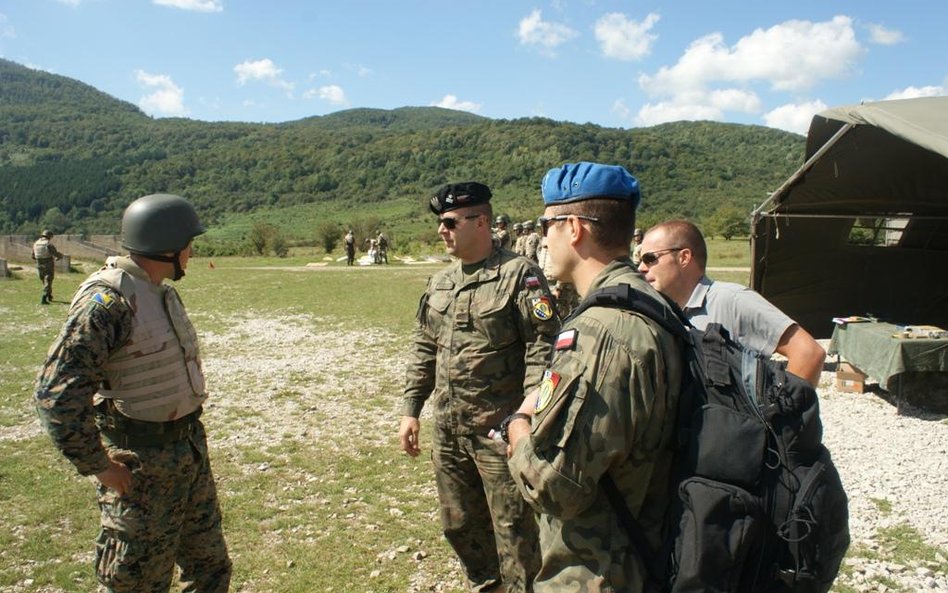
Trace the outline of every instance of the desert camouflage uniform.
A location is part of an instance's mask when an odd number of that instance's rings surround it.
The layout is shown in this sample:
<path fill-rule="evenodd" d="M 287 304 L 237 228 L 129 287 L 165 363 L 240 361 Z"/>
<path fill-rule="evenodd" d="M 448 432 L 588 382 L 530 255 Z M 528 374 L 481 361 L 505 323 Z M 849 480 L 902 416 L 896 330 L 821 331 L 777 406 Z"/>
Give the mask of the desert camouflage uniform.
<path fill-rule="evenodd" d="M 432 277 L 420 302 L 407 376 L 403 415 L 417 418 L 429 396 L 433 404 L 434 435 L 432 457 L 442 510 L 444 534 L 457 554 L 473 591 L 490 591 L 502 581 L 509 592 L 532 591 L 530 583 L 540 564 L 535 516 L 514 485 L 506 464 L 506 444 L 487 435 L 521 404 L 525 392 L 533 388 L 539 381 L 559 325 L 545 279 L 538 267 L 506 250 L 495 249 L 486 261 L 469 269 L 458 261 Z"/>
<path fill-rule="evenodd" d="M 41 299 L 41 303 L 48 303 L 53 299 L 52 291 L 52 287 L 55 274 L 55 268 L 54 259 L 60 259 L 64 256 L 50 243 L 50 239 L 44 236 L 39 238 L 34 244 L 32 250 L 32 256 L 36 263 L 38 276 L 43 286 L 43 293 Z"/>
<path fill-rule="evenodd" d="M 496 229 L 494 233 L 494 237 L 496 238 L 496 242 L 498 246 L 504 249 L 511 250 L 511 237 L 509 232 L 505 229 Z"/>
<path fill-rule="evenodd" d="M 535 262 L 538 262 L 538 254 L 540 246 L 541 236 L 536 232 L 531 230 L 524 238 L 523 255 Z"/>
<path fill-rule="evenodd" d="M 82 285 L 73 300 L 64 328 L 51 347 L 39 376 L 35 398 L 38 414 L 56 446 L 82 475 L 95 475 L 109 468 L 107 449 L 114 460 L 126 464 L 133 473 L 131 490 L 121 496 L 99 483 L 97 487 L 102 526 L 96 542 L 96 569 L 99 582 L 110 592 L 164 593 L 169 590 L 175 562 L 181 567 L 181 581 L 184 591 L 200 593 L 225 593 L 229 586 L 231 566 L 221 528 L 221 515 L 207 451 L 206 434 L 198 417 L 205 394 L 194 394 L 195 401 L 186 408 L 197 410 L 176 423 L 136 421 L 115 411 L 116 404 L 95 394 L 104 389 L 104 367 L 132 337 L 135 326 L 133 305 L 118 290 L 93 276 Z M 147 275 L 130 260 L 123 258 L 122 268 L 146 282 Z M 157 431 L 180 433 L 181 438 L 170 442 Z M 185 329 L 194 332 L 184 314 Z M 173 288 L 164 284 L 161 290 L 173 292 Z M 179 302 L 176 293 L 166 296 Z"/>
<path fill-rule="evenodd" d="M 512 251 L 518 255 L 525 255 L 525 241 L 526 235 L 522 234 L 518 234 L 514 242 Z"/>
<path fill-rule="evenodd" d="M 514 478 L 527 500 L 540 512 L 540 537 L 543 565 L 535 581 L 536 592 L 638 592 L 643 590 L 643 570 L 638 556 L 630 548 L 629 540 L 599 482 L 607 471 L 625 497 L 626 505 L 641 523 L 654 550 L 660 542 L 660 525 L 667 507 L 671 446 L 682 369 L 680 351 L 674 339 L 652 321 L 619 309 L 594 307 L 567 322 L 557 341 L 553 359 L 541 385 L 531 434 L 518 442 L 509 463 Z M 589 290 L 625 283 L 661 299 L 625 260 L 610 263 L 593 282 Z"/>
<path fill-rule="evenodd" d="M 553 272 L 552 265 L 545 237 L 541 238 L 540 248 L 538 254 L 538 264 L 541 268 L 548 282 L 557 294 L 555 299 L 557 311 L 560 319 L 566 319 L 574 308 L 578 305 L 578 294 L 573 284 L 559 281 Z"/>

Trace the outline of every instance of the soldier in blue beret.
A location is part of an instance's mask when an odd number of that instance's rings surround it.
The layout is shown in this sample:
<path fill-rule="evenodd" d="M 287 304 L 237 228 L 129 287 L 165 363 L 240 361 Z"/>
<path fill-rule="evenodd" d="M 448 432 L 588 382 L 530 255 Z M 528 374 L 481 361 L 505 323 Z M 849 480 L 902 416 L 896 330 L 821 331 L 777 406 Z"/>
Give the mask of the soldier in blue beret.
<path fill-rule="evenodd" d="M 536 522 L 533 511 L 519 493 L 506 465 L 506 444 L 492 434 L 538 384 L 560 324 L 546 280 L 536 264 L 494 243 L 492 233 L 491 190 L 479 182 L 447 184 L 432 196 L 428 207 L 438 216 L 439 232 L 448 253 L 458 259 L 431 277 L 420 302 L 409 361 L 399 437 L 403 450 L 412 457 L 420 454 L 420 412 L 430 398 L 433 410 L 432 453 L 444 535 L 456 552 L 472 591 L 529 592 L 540 562 Z"/>
<path fill-rule="evenodd" d="M 668 487 L 673 449 L 672 437 L 682 373 L 680 349 L 673 336 L 649 319 L 615 308 L 591 307 L 565 321 L 539 388 L 529 395 L 508 424 L 511 472 L 526 500 L 539 512 L 542 565 L 533 585 L 536 592 L 644 591 L 646 573 L 641 556 L 632 544 L 602 486 L 602 478 L 611 476 L 627 506 L 643 527 L 644 536 L 654 551 L 659 547 L 668 500 Z M 551 169 L 541 182 L 545 211 L 539 223 L 547 242 L 553 272 L 559 280 L 573 283 L 581 298 L 601 288 L 625 284 L 662 302 L 662 297 L 637 273 L 628 256 L 635 223 L 635 211 L 640 199 L 639 182 L 621 166 L 582 162 Z"/>

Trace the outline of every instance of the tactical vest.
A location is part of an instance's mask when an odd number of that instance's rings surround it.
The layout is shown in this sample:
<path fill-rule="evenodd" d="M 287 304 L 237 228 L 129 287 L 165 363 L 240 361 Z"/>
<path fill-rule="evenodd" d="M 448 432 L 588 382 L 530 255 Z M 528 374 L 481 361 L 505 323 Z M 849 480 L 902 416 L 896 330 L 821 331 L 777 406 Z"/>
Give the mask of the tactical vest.
<path fill-rule="evenodd" d="M 133 307 L 133 325 L 130 338 L 126 344 L 111 354 L 103 369 L 106 378 L 96 395 L 111 399 L 122 414 L 135 419 L 155 422 L 175 419 L 195 411 L 207 398 L 196 333 L 174 288 L 168 285 L 158 285 L 123 270 L 122 266 L 135 266 L 128 258 L 109 258 L 106 267 L 91 276 L 77 293 L 82 294 L 89 285 L 104 283 L 121 294 Z"/>
<path fill-rule="evenodd" d="M 33 245 L 33 256 L 35 260 L 48 259 L 52 258 L 49 248 L 49 239 L 41 236 Z"/>

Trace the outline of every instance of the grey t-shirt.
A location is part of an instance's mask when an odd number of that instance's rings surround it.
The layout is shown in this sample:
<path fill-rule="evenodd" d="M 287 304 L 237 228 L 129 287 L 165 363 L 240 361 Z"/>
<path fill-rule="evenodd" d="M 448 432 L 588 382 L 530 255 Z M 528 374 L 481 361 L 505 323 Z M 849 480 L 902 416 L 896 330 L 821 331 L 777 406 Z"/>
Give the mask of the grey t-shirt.
<path fill-rule="evenodd" d="M 720 323 L 741 347 L 767 357 L 774 353 L 783 335 L 795 322 L 758 293 L 744 286 L 735 283 L 714 281 L 706 276 L 702 276 L 684 308 L 684 313 L 695 327 L 703 330 L 711 323 Z"/>

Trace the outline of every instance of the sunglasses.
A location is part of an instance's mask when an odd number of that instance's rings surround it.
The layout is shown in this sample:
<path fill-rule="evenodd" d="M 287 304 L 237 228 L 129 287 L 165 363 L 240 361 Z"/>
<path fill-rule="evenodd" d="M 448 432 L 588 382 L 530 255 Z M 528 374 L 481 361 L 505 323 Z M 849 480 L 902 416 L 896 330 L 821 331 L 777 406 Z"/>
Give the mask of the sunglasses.
<path fill-rule="evenodd" d="M 439 224 L 444 226 L 446 230 L 451 230 L 455 229 L 457 225 L 459 220 L 465 220 L 474 219 L 483 215 L 481 214 L 473 214 L 460 217 L 442 217 L 438 219 Z"/>
<path fill-rule="evenodd" d="M 568 214 L 562 214 L 550 217 L 541 216 L 537 219 L 541 229 L 542 236 L 546 236 L 549 225 L 554 222 L 566 221 L 571 215 L 579 219 L 597 223 L 601 220 L 599 218 L 582 215 Z"/>
<path fill-rule="evenodd" d="M 653 266 L 664 255 L 668 253 L 680 251 L 686 248 L 676 247 L 674 248 L 669 248 L 645 253 L 641 255 L 641 262 L 647 266 Z"/>

